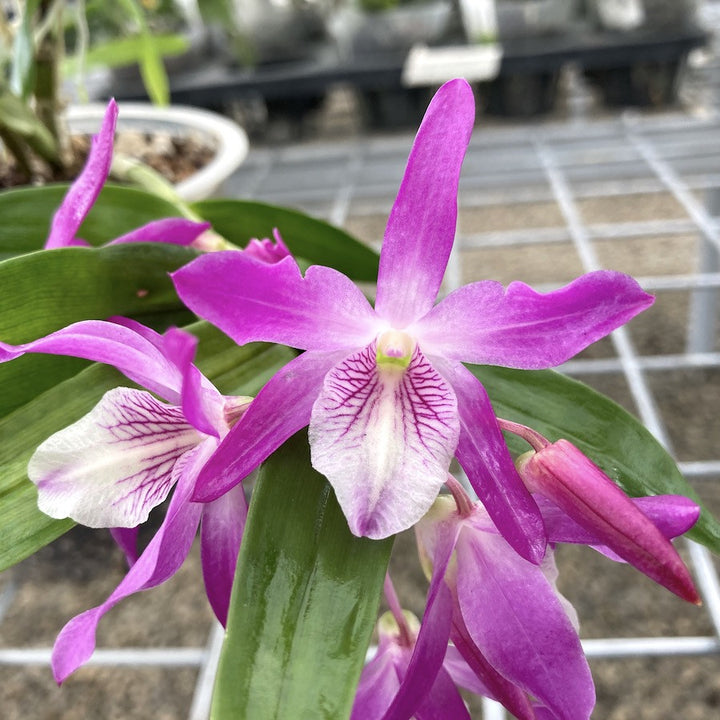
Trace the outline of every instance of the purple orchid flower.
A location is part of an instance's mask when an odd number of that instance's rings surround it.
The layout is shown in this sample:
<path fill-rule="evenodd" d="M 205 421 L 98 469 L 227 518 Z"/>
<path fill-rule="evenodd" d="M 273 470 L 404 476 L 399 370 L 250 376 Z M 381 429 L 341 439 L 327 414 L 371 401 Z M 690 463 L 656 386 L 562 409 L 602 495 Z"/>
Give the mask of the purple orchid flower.
<path fill-rule="evenodd" d="M 501 702 L 517 719 L 526 720 L 541 717 L 551 720 L 583 720 L 589 718 L 594 704 L 594 686 L 577 634 L 578 622 L 573 608 L 556 590 L 557 571 L 550 548 L 539 567 L 520 557 L 504 539 L 481 503 L 472 503 L 456 481 L 447 478 L 455 499 L 440 495 L 429 512 L 415 527 L 421 559 L 431 580 L 424 619 L 416 637 L 411 664 L 405 674 L 383 720 L 407 720 L 424 699 L 438 672 L 444 667 L 458 685 Z M 694 502 L 678 496 L 654 496 L 631 501 L 667 539 L 686 532 L 696 521 L 700 510 Z M 538 499 L 550 543 L 565 542 L 590 545 L 604 552 L 603 541 L 543 498 Z M 465 664 L 450 662 L 442 656 L 450 639 Z"/>
<path fill-rule="evenodd" d="M 90 211 L 107 179 L 111 166 L 118 109 L 116 102 L 112 98 L 108 105 L 99 134 L 93 136 L 90 151 L 85 165 L 81 173 L 72 184 L 55 214 L 51 223 L 50 232 L 44 247 L 48 249 L 71 246 L 89 246 L 87 242 L 76 235 L 82 223 Z M 210 223 L 193 221 L 178 217 L 170 217 L 152 221 L 107 243 L 112 244 L 139 242 L 161 242 L 182 245 L 190 245 L 210 228 Z"/>
<path fill-rule="evenodd" d="M 278 262 L 291 255 L 290 251 L 287 247 L 282 238 L 278 229 L 274 227 L 273 232 L 274 239 L 264 238 L 260 239 L 252 238 L 243 251 L 246 256 L 253 257 L 262 262 L 268 264 L 273 264 Z"/>
<path fill-rule="evenodd" d="M 178 293 L 188 307 L 217 326 L 240 344 L 260 340 L 283 343 L 306 351 L 274 376 L 201 473 L 195 496 L 200 501 L 217 497 L 254 468 L 292 434 L 309 424 L 312 465 L 330 480 L 353 533 L 374 538 L 386 537 L 411 526 L 425 514 L 443 484 L 451 458 L 455 455 L 502 533 L 522 556 L 539 563 L 546 545 L 540 513 L 516 472 L 484 389 L 460 361 L 532 369 L 558 365 L 634 316 L 653 302 L 630 276 L 612 272 L 593 272 L 554 292 L 541 295 L 518 281 L 507 288 L 493 281 L 476 282 L 459 289 L 435 305 L 455 234 L 459 173 L 475 119 L 473 95 L 467 83 L 458 79 L 444 85 L 431 102 L 413 145 L 402 184 L 388 222 L 381 254 L 375 309 L 347 277 L 328 267 L 311 266 L 303 276 L 291 256 L 271 265 L 259 265 L 243 254 L 226 252 L 203 256 L 172 274 Z M 239 452 L 235 433 L 246 440 Z"/>
<path fill-rule="evenodd" d="M 94 650 L 97 624 L 105 613 L 122 599 L 134 593 L 160 585 L 180 568 L 201 525 L 201 558 L 208 599 L 218 619 L 225 624 L 239 546 L 248 508 L 241 484 L 207 505 L 190 501 L 198 473 L 250 402 L 250 397 L 223 397 L 192 363 L 197 342 L 193 336 L 174 328 L 162 335 L 134 321 L 118 318 L 113 321 L 81 321 L 33 342 L 13 347 L 0 342 L 0 363 L 30 352 L 75 356 L 112 365 L 134 381 L 168 401 L 163 403 L 147 391 L 120 387 L 108 391 L 89 414 L 44 441 L 29 460 L 28 475 L 37 488 L 39 509 L 54 518 L 69 517 L 89 527 L 109 527 L 131 563 L 129 572 L 105 602 L 71 619 L 58 635 L 51 659 L 55 678 L 60 683 L 89 658 Z M 150 511 L 164 501 L 174 488 L 163 523 L 141 555 L 137 555 L 137 526 L 147 520 Z"/>
<path fill-rule="evenodd" d="M 398 716 L 402 710 L 395 701 L 402 684 L 411 670 L 420 624 L 414 614 L 401 610 L 393 591 L 390 598 L 391 610 L 383 615 L 378 622 L 378 647 L 375 655 L 364 667 L 357 689 L 350 720 L 383 720 Z M 449 647 L 443 663 L 426 692 L 424 698 L 412 714 L 417 720 L 472 720 L 457 689 L 454 675 L 463 672 L 464 661 L 457 654 L 453 654 L 454 648 Z M 467 667 L 467 674 L 472 674 Z M 386 594 L 389 578 L 386 584 Z"/>

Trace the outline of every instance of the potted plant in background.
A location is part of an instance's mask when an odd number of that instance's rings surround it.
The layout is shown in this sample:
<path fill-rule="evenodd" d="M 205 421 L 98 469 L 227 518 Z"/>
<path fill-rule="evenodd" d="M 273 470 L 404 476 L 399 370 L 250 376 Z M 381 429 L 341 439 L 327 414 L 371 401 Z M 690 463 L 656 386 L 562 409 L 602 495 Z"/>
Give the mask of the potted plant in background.
<path fill-rule="evenodd" d="M 177 191 L 183 199 L 198 199 L 214 193 L 245 157 L 248 145 L 246 134 L 236 123 L 213 113 L 195 108 L 165 107 L 169 99 L 168 79 L 162 58 L 186 53 L 190 43 L 188 38 L 152 21 L 151 11 L 133 0 L 128 0 L 109 6 L 105 3 L 74 4 L 59 0 L 32 0 L 16 7 L 1 18 L 5 53 L 0 59 L 5 67 L 0 82 L 0 135 L 6 160 L 6 179 L 0 178 L 3 185 L 71 179 L 77 174 L 87 151 L 87 133 L 95 131 L 105 106 L 67 105 L 63 81 L 71 72 L 82 74 L 88 66 L 136 63 L 153 104 L 135 104 L 122 114 L 119 129 L 135 133 L 137 137 L 160 134 L 164 140 L 133 154 L 133 161 L 118 152 L 112 175 L 124 181 L 148 185 L 167 195 L 170 190 L 145 167 L 138 167 L 138 157 L 147 152 L 146 164 L 161 169 L 173 163 L 152 160 L 150 155 L 160 149 L 165 156 L 181 157 L 189 142 L 199 148 L 197 159 L 184 167 L 179 175 L 173 174 L 168 179 L 178 183 Z M 165 15 L 173 4 L 161 3 L 154 11 Z M 111 35 L 112 28 L 123 37 Z"/>

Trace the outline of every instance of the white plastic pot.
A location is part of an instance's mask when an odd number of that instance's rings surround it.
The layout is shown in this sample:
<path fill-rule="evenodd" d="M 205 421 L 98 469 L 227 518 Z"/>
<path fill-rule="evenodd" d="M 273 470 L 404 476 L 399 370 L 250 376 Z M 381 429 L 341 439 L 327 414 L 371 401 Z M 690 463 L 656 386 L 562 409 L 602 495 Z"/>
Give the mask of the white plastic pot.
<path fill-rule="evenodd" d="M 219 193 L 225 181 L 245 160 L 249 147 L 248 139 L 244 130 L 228 118 L 207 110 L 184 106 L 159 107 L 144 103 L 120 103 L 117 127 L 120 132 L 124 129 L 145 132 L 161 131 L 176 136 L 199 136 L 216 152 L 209 163 L 175 186 L 179 196 L 186 201 L 200 200 Z M 67 119 L 71 132 L 94 134 L 98 132 L 106 107 L 103 103 L 84 104 L 68 108 Z"/>

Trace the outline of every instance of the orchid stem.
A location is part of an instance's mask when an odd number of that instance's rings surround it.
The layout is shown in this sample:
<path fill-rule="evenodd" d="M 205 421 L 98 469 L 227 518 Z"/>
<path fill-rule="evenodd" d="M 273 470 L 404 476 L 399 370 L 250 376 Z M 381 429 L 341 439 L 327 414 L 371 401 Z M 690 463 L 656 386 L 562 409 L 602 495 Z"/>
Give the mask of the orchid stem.
<path fill-rule="evenodd" d="M 398 625 L 400 633 L 401 643 L 407 647 L 411 647 L 413 642 L 412 634 L 406 620 L 389 573 L 386 573 L 384 584 L 384 594 L 390 610 Z"/>
<path fill-rule="evenodd" d="M 535 451 L 539 451 L 551 444 L 545 437 L 538 432 L 524 425 L 500 418 L 497 419 L 498 424 L 502 430 L 505 430 L 519 436 L 531 445 Z"/>

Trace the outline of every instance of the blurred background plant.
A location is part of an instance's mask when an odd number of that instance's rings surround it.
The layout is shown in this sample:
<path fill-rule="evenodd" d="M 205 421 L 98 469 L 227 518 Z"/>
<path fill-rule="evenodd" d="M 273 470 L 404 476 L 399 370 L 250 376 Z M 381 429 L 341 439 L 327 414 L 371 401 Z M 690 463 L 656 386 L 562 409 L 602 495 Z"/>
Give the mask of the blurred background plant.
<path fill-rule="evenodd" d="M 62 115 L 67 103 L 64 81 L 74 75 L 82 98 L 83 79 L 88 68 L 98 65 L 108 67 L 137 64 L 149 97 L 155 104 L 168 104 L 169 86 L 163 58 L 185 53 L 190 43 L 181 6 L 169 0 L 121 0 L 113 4 L 98 0 L 3 0 L 0 15 L 0 138 L 7 162 L 12 164 L 20 181 L 29 182 L 50 179 L 69 179 L 76 174 L 83 161 L 70 140 Z"/>

